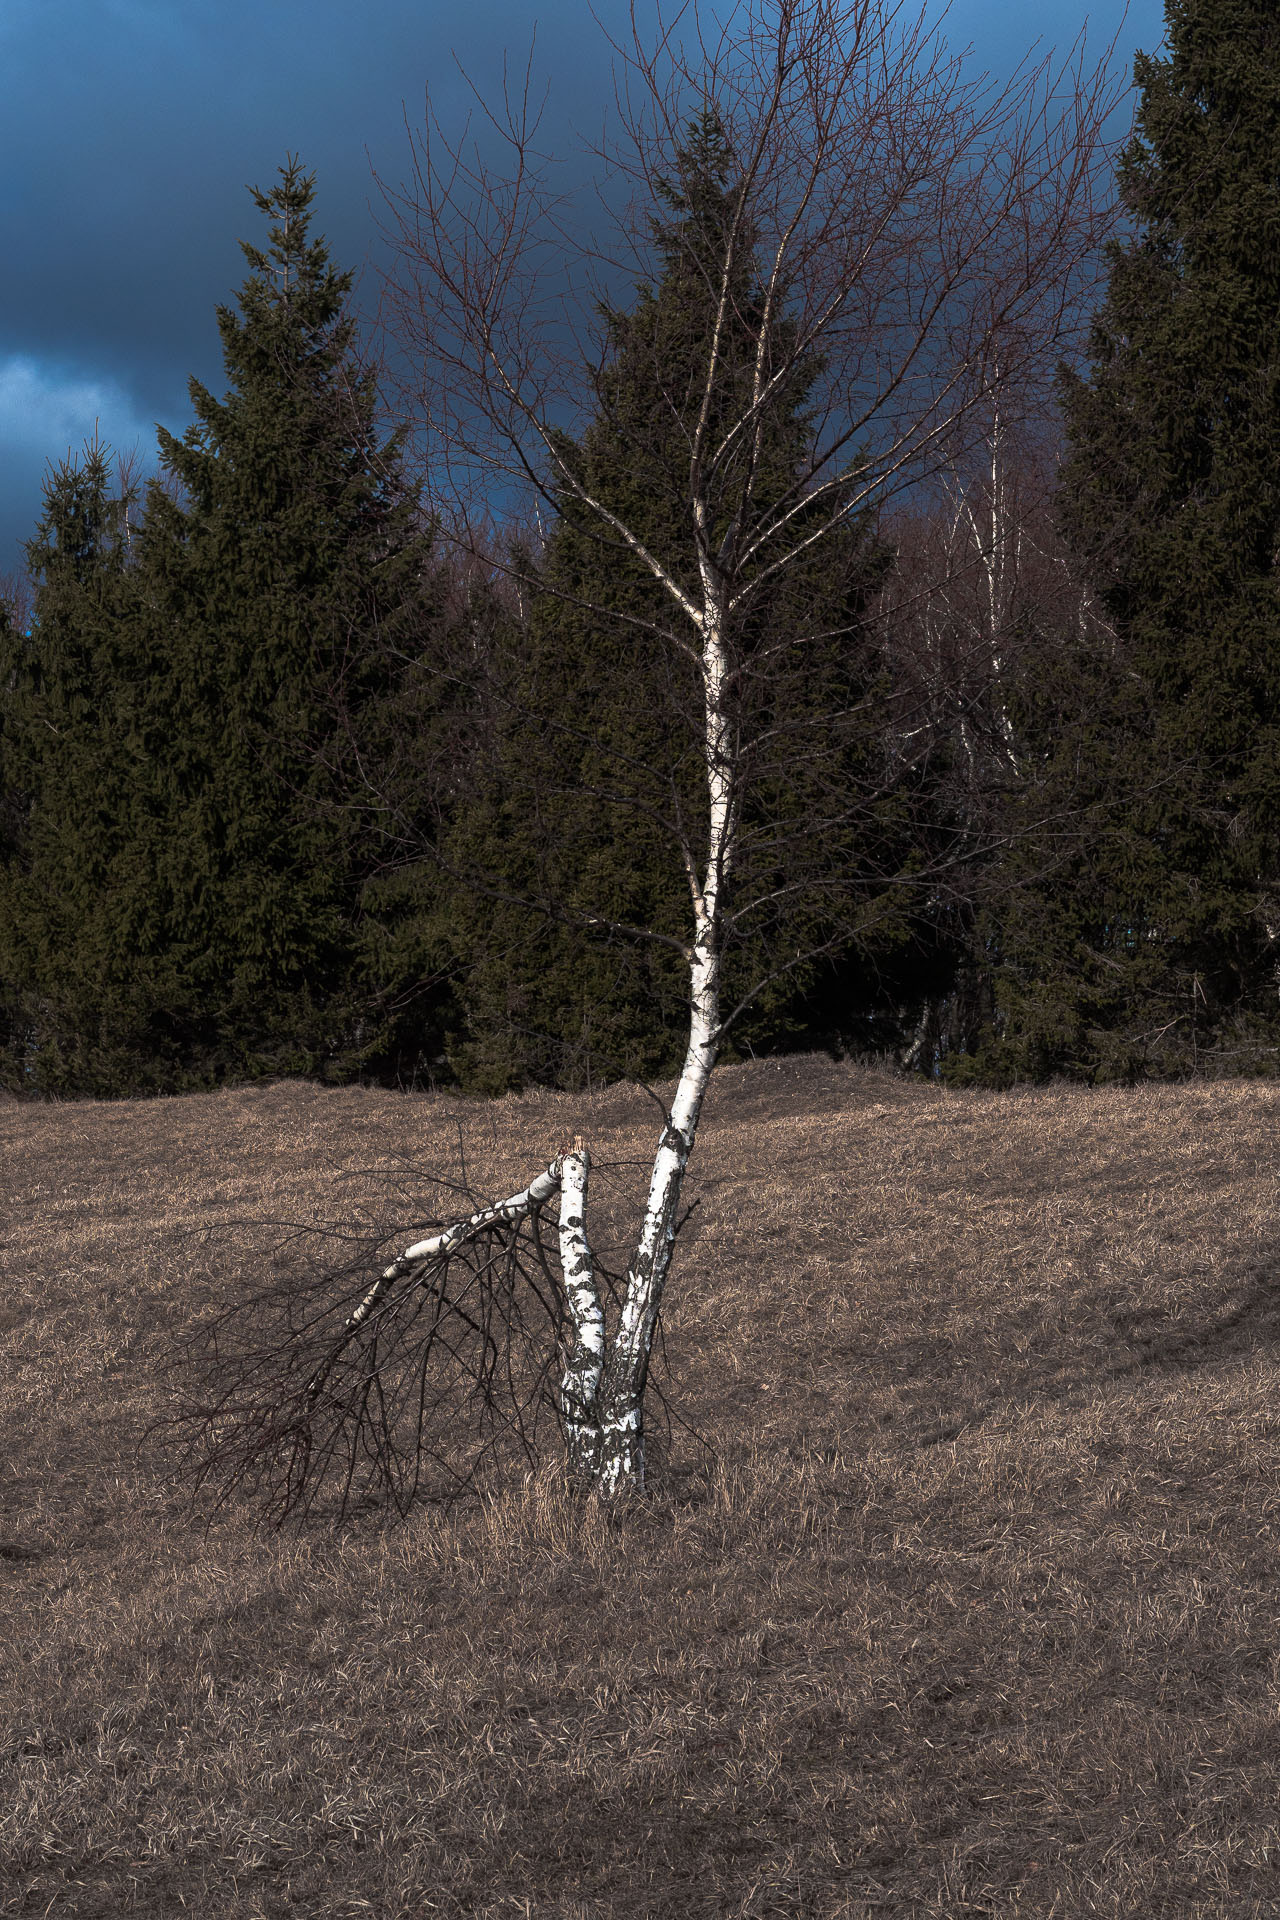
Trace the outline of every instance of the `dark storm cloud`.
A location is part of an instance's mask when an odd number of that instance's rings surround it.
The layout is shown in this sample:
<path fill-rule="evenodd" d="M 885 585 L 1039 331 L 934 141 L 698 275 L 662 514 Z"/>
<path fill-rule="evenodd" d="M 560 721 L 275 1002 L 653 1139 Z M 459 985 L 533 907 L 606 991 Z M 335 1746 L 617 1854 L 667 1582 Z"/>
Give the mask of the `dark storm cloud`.
<path fill-rule="evenodd" d="M 407 150 L 402 114 L 419 121 L 427 82 L 444 117 L 459 124 L 470 100 L 451 50 L 486 91 L 500 84 L 505 49 L 521 69 L 537 23 L 537 68 L 552 87 L 543 139 L 554 146 L 571 123 L 591 131 L 600 121 L 608 87 L 609 53 L 586 0 L 562 0 L 541 10 L 530 0 L 366 0 L 361 8 L 335 0 L 4 0 L 0 8 L 0 67 L 5 105 L 0 138 L 0 572 L 13 565 L 38 508 L 40 472 L 94 427 L 119 447 L 141 440 L 149 457 L 157 420 L 179 431 L 189 417 L 185 383 L 192 372 L 220 391 L 221 369 L 213 312 L 244 276 L 238 238 L 258 238 L 261 226 L 244 184 L 270 185 L 287 151 L 318 174 L 317 222 L 340 265 L 361 268 L 377 250 L 370 160 L 392 181 L 403 173 Z M 1060 45 L 1073 38 L 1083 16 L 1062 0 L 1036 7 L 963 0 L 948 17 L 952 44 L 974 39 L 983 66 L 1010 66 L 1032 32 Z M 1137 0 L 1125 29 L 1125 48 L 1157 45 L 1163 25 L 1157 0 Z M 1122 15 L 1120 0 L 1104 0 L 1093 14 L 1098 48 Z M 621 35 L 627 17 L 622 0 L 600 0 L 600 18 Z"/>
<path fill-rule="evenodd" d="M 449 53 L 453 46 L 483 85 L 500 78 L 503 47 L 523 58 L 534 23 L 533 10 L 506 0 L 470 0 L 464 9 L 396 0 L 308 0 L 106 0 L 5 0 L 0 10 L 0 61 L 7 109 L 0 124 L 0 515 L 0 571 L 16 563 L 15 539 L 31 530 L 43 465 L 91 430 L 95 411 L 113 443 L 144 437 L 149 452 L 157 419 L 178 430 L 188 418 L 186 377 L 222 382 L 214 313 L 244 276 L 238 238 L 259 239 L 262 225 L 244 185 L 270 185 L 286 152 L 295 151 L 318 176 L 318 222 L 339 264 L 361 268 L 375 242 L 370 159 L 397 178 L 406 153 L 402 111 L 419 120 L 427 81 L 445 113 L 465 112 L 466 88 Z M 539 54 L 569 94 L 596 87 L 607 71 L 585 6 L 562 6 L 538 32 Z"/>

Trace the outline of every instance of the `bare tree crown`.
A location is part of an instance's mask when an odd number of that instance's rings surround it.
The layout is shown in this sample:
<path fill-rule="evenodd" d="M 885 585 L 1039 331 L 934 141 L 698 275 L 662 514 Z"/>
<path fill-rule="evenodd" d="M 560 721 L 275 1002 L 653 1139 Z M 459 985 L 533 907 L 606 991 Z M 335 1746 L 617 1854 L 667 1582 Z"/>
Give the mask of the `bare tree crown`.
<path fill-rule="evenodd" d="M 1106 62 L 1089 72 L 1082 53 L 1025 67 L 1005 87 L 971 77 L 927 17 L 888 0 L 755 0 L 715 30 L 692 4 L 664 14 L 646 38 L 633 10 L 629 40 L 617 43 L 617 134 L 598 150 L 602 222 L 591 238 L 554 184 L 554 161 L 540 153 L 531 77 L 486 114 L 488 132 L 509 158 L 501 172 L 429 116 L 415 139 L 410 180 L 386 195 L 402 266 L 390 290 L 390 315 L 414 368 L 415 398 L 430 429 L 437 485 L 456 510 L 501 491 L 554 502 L 568 488 L 617 540 L 639 552 L 634 536 L 568 470 L 556 435 L 602 399 L 609 354 L 598 306 L 621 276 L 645 283 L 654 276 L 650 209 L 661 203 L 694 117 L 713 114 L 733 163 L 733 215 L 714 234 L 690 235 L 690 271 L 704 276 L 717 330 L 696 390 L 670 396 L 688 434 L 687 484 L 698 561 L 732 598 L 753 560 L 784 570 L 820 527 L 787 537 L 815 498 L 829 504 L 828 528 L 861 503 L 907 487 L 948 448 L 997 388 L 1012 395 L 1043 379 L 1079 327 L 1111 208 L 1103 125 L 1118 96 Z M 712 542 L 708 510 L 729 468 L 746 470 L 776 395 L 817 355 L 822 363 L 809 458 L 788 497 L 767 500 L 754 515 L 750 483 L 735 523 Z M 732 421 L 715 419 L 720 343 L 734 321 L 754 334 L 753 378 Z M 696 635 L 706 614 L 700 597 L 641 552 Z M 746 269 L 760 296 L 751 315 L 731 311 Z"/>

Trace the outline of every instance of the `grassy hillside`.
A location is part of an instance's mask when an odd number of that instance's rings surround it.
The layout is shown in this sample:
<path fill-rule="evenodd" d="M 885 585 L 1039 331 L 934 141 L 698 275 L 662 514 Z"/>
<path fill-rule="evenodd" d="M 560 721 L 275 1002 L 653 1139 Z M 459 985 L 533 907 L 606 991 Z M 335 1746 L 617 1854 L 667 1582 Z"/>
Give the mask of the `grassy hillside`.
<path fill-rule="evenodd" d="M 1258 1084 L 1095 1092 L 949 1093 L 811 1059 L 718 1074 L 694 1166 L 702 1202 L 682 1241 L 666 1321 L 673 1401 L 716 1451 L 677 1428 L 651 1503 L 620 1532 L 565 1504 L 553 1474 L 494 1488 L 484 1506 L 396 1526 L 255 1536 L 246 1510 L 189 1517 L 165 1450 L 138 1438 L 166 1401 L 158 1360 L 213 1275 L 252 1284 L 263 1219 L 349 1216 L 386 1198 L 413 1225 L 405 1158 L 456 1166 L 461 1138 L 474 1184 L 512 1187 L 545 1163 L 572 1122 L 602 1161 L 638 1161 L 652 1144 L 655 1110 L 639 1091 L 466 1102 L 294 1085 L 149 1103 L 0 1106 L 9 1195 L 0 1310 L 0 1914 L 104 1916 L 664 1916 L 1264 1916 L 1280 1903 L 1280 1090 Z M 209 1240 L 191 1228 L 242 1222 Z"/>

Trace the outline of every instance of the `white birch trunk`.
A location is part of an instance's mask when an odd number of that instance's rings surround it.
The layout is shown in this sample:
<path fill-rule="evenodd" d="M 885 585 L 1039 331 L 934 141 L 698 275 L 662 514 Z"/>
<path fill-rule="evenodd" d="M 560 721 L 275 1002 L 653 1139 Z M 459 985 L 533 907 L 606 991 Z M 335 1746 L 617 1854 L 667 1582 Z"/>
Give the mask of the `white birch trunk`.
<path fill-rule="evenodd" d="M 561 1157 L 561 1191 L 559 1237 L 561 1266 L 572 1341 L 567 1353 L 559 1390 L 570 1476 L 577 1485 L 593 1486 L 599 1473 L 601 1445 L 599 1391 L 604 1365 L 605 1323 L 586 1227 L 586 1206 L 590 1159 L 582 1140 L 578 1137 Z"/>
<path fill-rule="evenodd" d="M 690 1033 L 683 1068 L 666 1126 L 658 1143 L 637 1248 L 627 1274 L 625 1299 L 601 1388 L 600 1492 L 608 1498 L 625 1489 L 644 1490 L 644 1398 L 656 1321 L 672 1258 L 682 1187 L 702 1105 L 720 1044 L 720 991 L 723 900 L 731 862 L 733 837 L 733 761 L 731 732 L 725 711 L 727 668 L 722 611 L 705 567 L 706 607 L 703 623 L 703 676 L 705 703 L 705 753 L 709 800 L 707 865 L 701 883 L 692 885 L 695 933 L 690 962 Z"/>

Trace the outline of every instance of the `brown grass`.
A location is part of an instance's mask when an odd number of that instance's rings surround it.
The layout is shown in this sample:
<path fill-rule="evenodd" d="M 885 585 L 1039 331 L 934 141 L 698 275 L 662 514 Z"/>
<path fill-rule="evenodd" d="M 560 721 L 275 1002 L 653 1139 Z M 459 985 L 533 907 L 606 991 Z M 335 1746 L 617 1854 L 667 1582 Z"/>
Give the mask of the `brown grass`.
<path fill-rule="evenodd" d="M 686 1233 L 666 1320 L 678 1406 L 718 1447 L 712 1458 L 678 1428 L 653 1500 L 620 1531 L 566 1502 L 553 1473 L 492 1489 L 483 1506 L 394 1528 L 254 1536 L 247 1512 L 189 1518 L 165 1453 L 137 1439 L 163 1401 L 157 1362 L 211 1272 L 252 1239 L 193 1240 L 193 1223 L 343 1212 L 374 1201 L 406 1152 L 455 1164 L 459 1122 L 476 1184 L 523 1181 L 573 1121 L 603 1158 L 635 1158 L 651 1144 L 654 1110 L 639 1092 L 512 1098 L 493 1105 L 296 1085 L 118 1106 L 0 1104 L 11 1192 L 0 1336 L 0 1913 L 100 1916 L 716 1916 L 1264 1916 L 1280 1911 L 1280 1279 L 1276 1266 L 1280 1091 L 1260 1083 L 1097 1092 L 949 1093 L 811 1059 L 720 1073 L 695 1159 L 702 1205 Z"/>

